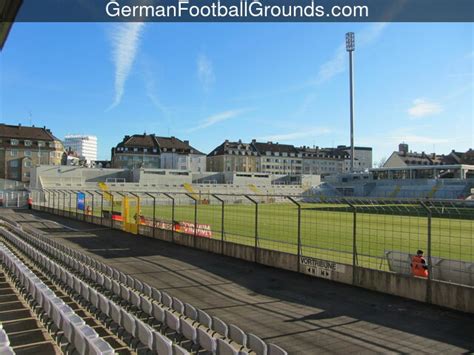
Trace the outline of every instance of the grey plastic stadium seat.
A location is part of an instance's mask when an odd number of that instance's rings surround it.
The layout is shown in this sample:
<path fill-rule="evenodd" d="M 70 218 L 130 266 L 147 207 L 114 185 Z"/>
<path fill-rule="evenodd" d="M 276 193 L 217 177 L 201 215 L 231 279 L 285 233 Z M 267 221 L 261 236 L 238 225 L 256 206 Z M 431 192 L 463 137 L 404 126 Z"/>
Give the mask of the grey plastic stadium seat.
<path fill-rule="evenodd" d="M 137 327 L 137 336 L 141 343 L 145 345 L 148 349 L 153 350 L 153 332 L 152 328 L 143 322 L 139 320 L 136 321 Z"/>
<path fill-rule="evenodd" d="M 140 309 L 141 303 L 141 298 L 139 294 L 133 291 L 130 291 L 129 296 L 130 294 L 130 301 L 132 305 L 139 309 Z"/>
<path fill-rule="evenodd" d="M 228 325 L 223 321 L 220 318 L 212 316 L 212 330 L 225 337 L 229 336 L 228 335 Z"/>
<path fill-rule="evenodd" d="M 109 309 L 111 319 L 118 325 L 121 326 L 122 322 L 122 316 L 120 311 L 120 307 L 118 307 L 115 303 L 111 302 L 109 302 L 110 311 Z"/>
<path fill-rule="evenodd" d="M 180 346 L 176 344 L 173 344 L 172 351 L 173 351 L 173 355 L 189 355 L 190 353 L 186 350 Z"/>
<path fill-rule="evenodd" d="M 15 353 L 11 347 L 9 346 L 0 346 L 0 354 L 5 355 L 15 355 Z"/>
<path fill-rule="evenodd" d="M 197 329 L 192 325 L 186 321 L 185 320 L 181 320 L 181 332 L 184 337 L 189 340 L 194 344 L 198 343 L 197 342 Z"/>
<path fill-rule="evenodd" d="M 142 296 L 140 296 L 140 300 L 141 308 L 146 315 L 151 316 L 153 315 L 153 311 L 152 302 L 148 299 Z"/>
<path fill-rule="evenodd" d="M 135 288 L 135 279 L 129 275 L 126 275 L 126 280 L 125 284 L 131 288 Z"/>
<path fill-rule="evenodd" d="M 162 292 L 161 295 L 162 295 L 161 299 L 161 303 L 162 303 L 167 307 L 171 308 L 172 306 L 172 298 L 168 293 L 164 292 Z"/>
<path fill-rule="evenodd" d="M 143 293 L 143 283 L 140 281 L 136 279 L 135 278 L 135 283 L 134 287 L 139 293 Z"/>
<path fill-rule="evenodd" d="M 87 325 L 84 325 L 80 327 L 75 327 L 74 342 L 75 347 L 77 351 L 80 355 L 85 355 L 89 353 L 89 347 L 88 343 L 91 341 L 99 338 L 97 334 L 94 329 Z"/>
<path fill-rule="evenodd" d="M 267 345 L 262 339 L 255 335 L 251 333 L 247 333 L 247 347 L 254 351 L 257 355 L 267 355 L 268 349 Z"/>
<path fill-rule="evenodd" d="M 132 336 L 134 338 L 138 337 L 137 336 L 137 331 L 136 318 L 135 318 L 131 315 L 122 309 L 121 310 L 120 309 L 122 321 L 121 319 L 121 324 L 126 332 Z"/>
<path fill-rule="evenodd" d="M 116 280 L 112 280 L 112 291 L 115 295 L 119 296 L 120 294 L 120 282 L 119 284 Z"/>
<path fill-rule="evenodd" d="M 239 345 L 246 346 L 247 342 L 247 336 L 244 331 L 235 325 L 230 324 L 229 328 L 229 332 L 228 334 L 229 338 L 239 344 Z"/>
<path fill-rule="evenodd" d="M 206 312 L 199 309 L 197 310 L 198 316 L 198 321 L 203 325 L 209 328 L 211 328 L 212 324 L 212 318 Z"/>
<path fill-rule="evenodd" d="M 70 315 L 66 315 L 63 319 L 64 323 L 62 329 L 63 327 L 64 334 L 70 343 L 74 343 L 75 339 L 75 328 L 85 325 L 85 322 L 82 318 L 75 314 L 68 314 Z"/>
<path fill-rule="evenodd" d="M 89 354 L 92 355 L 111 355 L 115 354 L 114 348 L 107 342 L 100 338 L 96 338 L 98 339 L 93 339 L 90 343 Z"/>
<path fill-rule="evenodd" d="M 184 306 L 183 302 L 178 299 L 179 298 L 173 297 L 172 298 L 172 308 L 178 312 L 182 314 L 184 314 Z"/>
<path fill-rule="evenodd" d="M 165 310 L 165 322 L 166 326 L 176 332 L 180 333 L 180 319 L 173 313 L 167 310 Z"/>
<path fill-rule="evenodd" d="M 153 297 L 152 294 L 152 290 L 151 286 L 146 283 L 144 283 L 143 286 L 143 291 L 142 291 L 145 296 L 146 294 L 146 296 L 151 298 Z"/>
<path fill-rule="evenodd" d="M 0 347 L 6 347 L 10 345 L 10 341 L 5 330 L 3 329 L 1 329 L 0 332 Z"/>
<path fill-rule="evenodd" d="M 216 351 L 216 341 L 211 335 L 201 328 L 197 328 L 197 341 L 200 346 L 204 349 L 213 353 L 217 352 Z"/>
<path fill-rule="evenodd" d="M 239 351 L 236 349 L 231 345 L 223 340 L 219 338 L 216 342 L 216 346 L 217 354 L 220 355 L 239 355 Z"/>
<path fill-rule="evenodd" d="M 269 344 L 268 347 L 268 355 L 288 355 L 288 354 L 285 350 L 278 346 L 274 344 Z"/>
<path fill-rule="evenodd" d="M 152 298 L 158 301 L 159 302 L 161 302 L 162 298 L 162 294 L 161 293 L 158 289 L 154 288 L 151 288 L 152 296 Z"/>
<path fill-rule="evenodd" d="M 163 335 L 158 332 L 154 331 L 153 334 L 153 344 L 154 348 L 153 350 L 157 352 L 160 355 L 173 355 L 172 345 L 172 341 Z"/>
<path fill-rule="evenodd" d="M 121 272 L 119 272 L 119 278 L 118 278 L 121 283 L 126 284 L 127 284 L 127 275 L 125 273 Z"/>
<path fill-rule="evenodd" d="M 153 303 L 152 306 L 153 312 L 153 316 L 156 320 L 162 324 L 166 323 L 165 322 L 165 310 L 158 305 L 157 303 Z"/>
<path fill-rule="evenodd" d="M 126 302 L 130 302 L 130 290 L 126 285 L 122 284 L 120 284 L 120 297 L 124 299 Z"/>
<path fill-rule="evenodd" d="M 196 308 L 188 303 L 185 303 L 185 307 L 184 314 L 191 319 L 195 321 L 199 320 L 198 319 L 198 314 Z"/>

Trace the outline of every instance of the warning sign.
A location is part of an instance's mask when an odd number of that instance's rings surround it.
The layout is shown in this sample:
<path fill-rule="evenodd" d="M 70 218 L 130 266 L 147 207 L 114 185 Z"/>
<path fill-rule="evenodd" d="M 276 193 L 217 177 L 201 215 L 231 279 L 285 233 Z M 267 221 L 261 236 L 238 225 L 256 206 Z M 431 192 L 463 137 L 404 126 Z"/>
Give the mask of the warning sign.
<path fill-rule="evenodd" d="M 300 259 L 301 270 L 305 273 L 311 275 L 323 278 L 330 279 L 332 278 L 332 273 L 335 272 L 341 272 L 341 273 L 345 272 L 345 265 L 329 261 L 309 257 L 305 257 L 301 256 Z"/>

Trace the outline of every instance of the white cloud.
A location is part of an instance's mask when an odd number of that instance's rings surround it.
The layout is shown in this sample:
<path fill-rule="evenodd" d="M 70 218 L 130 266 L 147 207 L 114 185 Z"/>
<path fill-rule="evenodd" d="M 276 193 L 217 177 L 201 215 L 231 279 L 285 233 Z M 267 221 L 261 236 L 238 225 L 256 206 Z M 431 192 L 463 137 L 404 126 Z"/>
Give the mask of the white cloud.
<path fill-rule="evenodd" d="M 188 132 L 191 132 L 209 127 L 221 122 L 234 118 L 238 116 L 244 112 L 248 111 L 248 109 L 237 109 L 235 110 L 230 110 L 219 113 L 216 114 L 208 117 L 202 121 L 199 125 L 188 130 Z"/>
<path fill-rule="evenodd" d="M 200 54 L 197 59 L 197 71 L 198 77 L 205 91 L 207 91 L 214 82 L 215 80 L 215 76 L 212 63 L 210 59 L 204 54 Z"/>
<path fill-rule="evenodd" d="M 419 98 L 413 101 L 413 106 L 408 109 L 409 115 L 414 118 L 419 118 L 434 115 L 441 113 L 443 109 L 441 105 L 435 102 L 431 102 L 425 99 Z"/>
<path fill-rule="evenodd" d="M 322 127 L 309 127 L 304 130 L 287 133 L 278 134 L 267 136 L 259 137 L 258 140 L 269 141 L 288 141 L 321 135 L 328 134 L 332 132 L 330 129 Z"/>
<path fill-rule="evenodd" d="M 144 23 L 133 22 L 129 23 L 123 23 L 115 25 L 111 33 L 110 37 L 112 49 L 112 58 L 115 68 L 115 93 L 114 100 L 109 109 L 116 107 L 121 102 L 125 89 L 125 84 L 133 66 L 140 41 L 142 31 L 144 27 Z"/>

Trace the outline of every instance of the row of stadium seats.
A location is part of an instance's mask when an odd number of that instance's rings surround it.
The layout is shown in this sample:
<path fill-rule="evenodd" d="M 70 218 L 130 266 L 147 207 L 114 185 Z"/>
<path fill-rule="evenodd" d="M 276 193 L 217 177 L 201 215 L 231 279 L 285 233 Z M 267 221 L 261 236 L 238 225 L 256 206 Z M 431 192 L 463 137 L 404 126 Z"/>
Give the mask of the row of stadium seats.
<path fill-rule="evenodd" d="M 44 283 L 15 255 L 2 243 L 0 243 L 0 260 L 8 272 L 9 276 L 15 280 L 16 286 L 28 301 L 30 306 L 37 314 L 41 318 L 51 325 L 51 329 L 57 334 L 61 333 L 73 347 L 77 350 L 79 354 L 112 354 L 113 350 L 109 344 L 100 338 L 93 328 L 87 325 L 84 320 L 80 317 Z M 7 353 L 8 349 L 0 349 L 2 355 Z"/>
<path fill-rule="evenodd" d="M 251 351 L 259 355 L 272 355 L 287 354 L 284 350 L 273 344 L 268 344 L 253 334 L 247 334 L 235 325 L 228 325 L 217 317 L 211 317 L 207 313 L 179 300 L 144 283 L 96 260 L 36 233 L 34 238 L 30 235 L 33 231 L 25 232 L 18 224 L 11 227 L 26 240 L 73 272 L 79 277 L 93 285 L 96 289 L 135 315 L 144 318 L 149 326 L 158 328 L 181 345 L 192 351 L 201 348 L 211 353 L 230 354 L 244 353 Z M 100 310 L 100 295 L 96 298 L 96 290 L 88 293 L 84 291 L 84 297 L 92 298 L 91 302 L 95 308 Z M 130 335 L 137 334 L 139 326 L 127 324 Z M 115 314 L 115 321 L 120 321 L 129 317 Z M 71 289 L 76 288 L 78 293 L 82 289 L 72 284 Z M 144 328 L 140 325 L 142 335 Z"/>

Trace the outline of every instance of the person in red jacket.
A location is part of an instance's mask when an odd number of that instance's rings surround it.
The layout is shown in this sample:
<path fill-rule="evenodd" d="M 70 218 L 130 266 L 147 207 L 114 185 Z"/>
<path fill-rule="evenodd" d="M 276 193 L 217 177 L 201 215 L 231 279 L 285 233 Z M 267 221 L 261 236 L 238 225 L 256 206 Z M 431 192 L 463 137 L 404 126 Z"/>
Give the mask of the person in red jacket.
<path fill-rule="evenodd" d="M 422 250 L 418 250 L 416 255 L 413 256 L 411 262 L 411 272 L 413 276 L 417 276 L 427 278 L 428 276 L 428 267 L 425 259 L 423 256 L 423 252 Z"/>
<path fill-rule="evenodd" d="M 28 196 L 27 201 L 28 209 L 30 209 L 31 211 L 33 204 L 33 200 L 31 196 Z"/>

